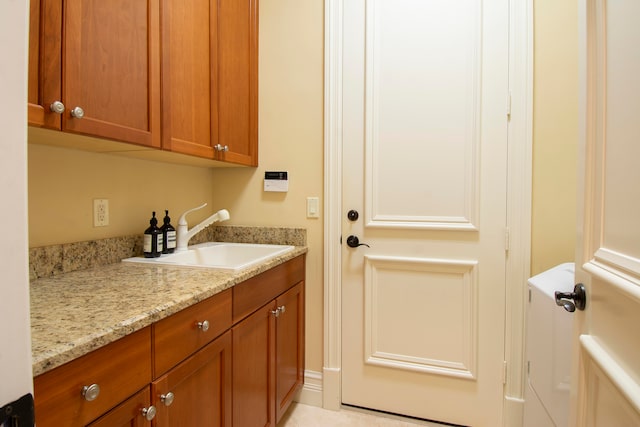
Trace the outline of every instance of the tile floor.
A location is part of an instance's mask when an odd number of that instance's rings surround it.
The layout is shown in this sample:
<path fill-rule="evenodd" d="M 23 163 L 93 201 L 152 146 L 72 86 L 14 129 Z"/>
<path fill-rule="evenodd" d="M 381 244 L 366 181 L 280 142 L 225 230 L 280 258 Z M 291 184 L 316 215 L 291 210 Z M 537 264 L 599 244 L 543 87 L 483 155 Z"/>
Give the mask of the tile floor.
<path fill-rule="evenodd" d="M 344 408 L 339 411 L 333 411 L 294 402 L 285 416 L 278 425 L 277 427 L 422 427 L 426 426 L 433 427 L 444 427 L 440 424 L 410 420 L 385 414 L 375 415 L 368 411 L 364 411 L 354 408 Z"/>

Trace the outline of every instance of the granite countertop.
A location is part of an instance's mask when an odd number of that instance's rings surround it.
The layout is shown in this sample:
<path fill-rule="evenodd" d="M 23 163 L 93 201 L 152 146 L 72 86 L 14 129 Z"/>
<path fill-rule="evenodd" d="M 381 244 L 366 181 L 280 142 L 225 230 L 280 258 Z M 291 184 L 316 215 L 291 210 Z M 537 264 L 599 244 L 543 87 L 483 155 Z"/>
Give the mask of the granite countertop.
<path fill-rule="evenodd" d="M 296 246 L 293 250 L 259 265 L 235 273 L 196 267 L 186 267 L 129 263 L 116 263 L 34 280 L 30 287 L 33 376 L 39 375 L 138 330 L 278 265 L 307 252 L 307 246 Z"/>

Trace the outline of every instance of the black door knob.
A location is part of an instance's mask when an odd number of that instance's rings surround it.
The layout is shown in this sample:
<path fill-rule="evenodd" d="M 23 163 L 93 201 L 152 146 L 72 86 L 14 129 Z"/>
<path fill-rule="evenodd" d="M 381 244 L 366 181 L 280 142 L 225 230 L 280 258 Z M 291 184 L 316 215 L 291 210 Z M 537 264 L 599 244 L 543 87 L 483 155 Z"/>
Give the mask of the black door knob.
<path fill-rule="evenodd" d="M 355 210 L 349 210 L 347 214 L 348 219 L 351 221 L 357 221 L 359 217 L 359 213 Z"/>
<path fill-rule="evenodd" d="M 555 301 L 558 306 L 562 306 L 565 310 L 569 312 L 573 312 L 577 309 L 580 310 L 584 310 L 586 306 L 586 290 L 583 284 L 581 283 L 575 285 L 573 292 L 563 292 L 555 291 Z"/>
<path fill-rule="evenodd" d="M 350 235 L 347 239 L 347 245 L 352 248 L 357 248 L 355 247 L 363 246 L 370 247 L 369 245 L 364 243 L 360 243 L 358 237 L 354 235 Z"/>

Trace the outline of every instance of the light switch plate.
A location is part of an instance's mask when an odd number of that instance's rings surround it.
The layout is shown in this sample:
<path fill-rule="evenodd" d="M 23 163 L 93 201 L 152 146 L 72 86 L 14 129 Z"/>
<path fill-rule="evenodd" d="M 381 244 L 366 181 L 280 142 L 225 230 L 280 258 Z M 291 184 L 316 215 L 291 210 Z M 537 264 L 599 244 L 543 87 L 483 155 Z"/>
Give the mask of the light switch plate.
<path fill-rule="evenodd" d="M 307 200 L 307 218 L 319 218 L 319 198 L 317 197 L 308 197 Z"/>

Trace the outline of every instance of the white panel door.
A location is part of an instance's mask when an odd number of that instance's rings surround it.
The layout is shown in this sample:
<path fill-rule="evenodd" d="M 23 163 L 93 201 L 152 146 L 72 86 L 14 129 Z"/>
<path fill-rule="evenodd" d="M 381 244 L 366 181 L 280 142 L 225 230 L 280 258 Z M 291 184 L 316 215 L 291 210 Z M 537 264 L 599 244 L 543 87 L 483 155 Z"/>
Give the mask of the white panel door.
<path fill-rule="evenodd" d="M 508 0 L 352 0 L 344 3 L 343 108 L 343 157 L 342 390 L 342 403 L 457 424 L 494 427 L 502 424 L 505 293 L 505 238 L 507 178 Z M 354 236 L 369 246 L 348 247 L 347 237 Z M 348 210 L 358 211 L 358 219 L 348 219 Z"/>
<path fill-rule="evenodd" d="M 640 154 L 640 31 L 637 20 L 640 15 L 640 3 L 635 0 L 582 0 L 580 4 L 581 32 L 581 158 L 579 230 L 578 238 L 576 280 L 585 284 L 587 291 L 586 311 L 576 312 L 578 324 L 574 342 L 574 396 L 572 408 L 572 426 L 640 426 L 640 342 L 637 331 L 640 320 L 640 172 L 638 165 Z"/>

